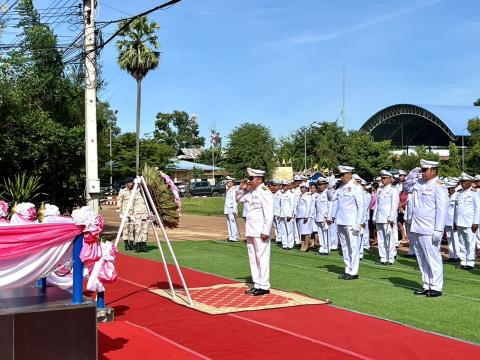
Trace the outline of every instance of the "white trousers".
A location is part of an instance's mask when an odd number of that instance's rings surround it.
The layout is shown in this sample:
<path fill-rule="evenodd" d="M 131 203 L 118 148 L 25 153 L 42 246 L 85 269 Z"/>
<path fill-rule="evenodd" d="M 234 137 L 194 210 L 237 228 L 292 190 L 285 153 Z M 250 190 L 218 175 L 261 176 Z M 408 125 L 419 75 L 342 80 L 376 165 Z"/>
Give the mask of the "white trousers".
<path fill-rule="evenodd" d="M 338 249 L 338 227 L 336 222 L 333 222 L 329 227 L 330 250 L 334 250 Z"/>
<path fill-rule="evenodd" d="M 270 251 L 270 238 L 264 241 L 261 240 L 261 238 L 251 237 L 247 237 L 247 247 L 252 278 L 255 289 L 256 288 L 268 290 L 270 288 L 269 275 Z"/>
<path fill-rule="evenodd" d="M 238 241 L 239 234 L 237 222 L 237 214 L 226 214 L 228 231 L 230 241 Z"/>
<path fill-rule="evenodd" d="M 297 223 L 297 219 L 295 218 L 293 221 L 293 232 L 295 246 L 296 245 L 302 244 L 301 243 L 300 235 Z"/>
<path fill-rule="evenodd" d="M 461 265 L 466 266 L 475 266 L 475 235 L 472 231 L 470 227 L 465 227 L 457 226 L 458 237 L 459 243 L 459 254 Z"/>
<path fill-rule="evenodd" d="M 281 218 L 280 223 L 282 235 L 282 247 L 284 248 L 288 248 L 290 249 L 294 247 L 294 229 L 295 221 L 293 218 L 289 221 L 287 221 L 287 218 Z"/>
<path fill-rule="evenodd" d="M 283 234 L 282 232 L 281 221 L 279 217 L 277 216 L 275 216 L 273 222 L 275 237 L 276 244 L 277 243 L 281 243 L 282 241 Z"/>
<path fill-rule="evenodd" d="M 388 232 L 390 225 L 384 224 L 376 223 L 377 234 L 378 244 L 378 249 L 381 262 L 385 262 L 394 263 L 394 256 L 396 255 L 395 248 L 395 242 L 393 234 L 395 230 L 394 228 L 390 228 L 390 235 Z"/>
<path fill-rule="evenodd" d="M 459 253 L 460 249 L 459 244 L 458 232 L 453 230 L 453 226 L 447 226 L 446 225 L 445 230 L 447 236 L 448 248 L 448 255 L 449 259 L 459 259 Z"/>
<path fill-rule="evenodd" d="M 366 228 L 363 229 L 359 235 L 359 253 L 360 259 L 363 259 L 363 254 L 365 249 L 369 250 L 369 239 L 370 233 L 367 224 Z M 368 248 L 367 246 L 366 244 L 368 244 Z"/>
<path fill-rule="evenodd" d="M 443 287 L 443 265 L 440 250 L 440 244 L 441 240 L 433 240 L 433 235 L 425 235 L 411 232 L 410 237 L 414 239 L 414 243 L 417 261 L 422 275 L 423 288 L 438 291 L 442 291 Z"/>
<path fill-rule="evenodd" d="M 329 235 L 329 226 L 324 222 L 316 222 L 317 227 L 318 231 L 318 235 L 320 247 L 319 248 L 319 253 L 327 254 L 330 252 Z"/>
<path fill-rule="evenodd" d="M 407 235 L 409 239 L 409 244 L 408 255 L 415 255 L 415 249 L 414 242 L 414 238 L 410 237 L 411 230 L 410 232 L 411 227 L 411 223 L 407 223 L 407 222 L 405 223 Z"/>
<path fill-rule="evenodd" d="M 337 225 L 338 233 L 338 238 L 342 247 L 342 251 L 345 265 L 345 273 L 351 275 L 357 275 L 359 267 L 359 236 L 354 236 L 352 232 L 354 227 L 346 225 Z"/>

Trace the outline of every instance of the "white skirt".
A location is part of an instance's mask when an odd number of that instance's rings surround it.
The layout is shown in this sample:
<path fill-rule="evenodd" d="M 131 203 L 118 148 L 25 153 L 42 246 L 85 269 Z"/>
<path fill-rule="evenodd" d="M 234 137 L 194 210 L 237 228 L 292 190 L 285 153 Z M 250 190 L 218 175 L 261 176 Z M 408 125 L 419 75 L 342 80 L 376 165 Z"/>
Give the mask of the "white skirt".
<path fill-rule="evenodd" d="M 300 235 L 310 235 L 312 232 L 312 226 L 313 222 L 311 218 L 308 218 L 307 222 L 305 224 L 303 218 L 299 219 L 297 219 L 297 223 L 298 231 Z"/>

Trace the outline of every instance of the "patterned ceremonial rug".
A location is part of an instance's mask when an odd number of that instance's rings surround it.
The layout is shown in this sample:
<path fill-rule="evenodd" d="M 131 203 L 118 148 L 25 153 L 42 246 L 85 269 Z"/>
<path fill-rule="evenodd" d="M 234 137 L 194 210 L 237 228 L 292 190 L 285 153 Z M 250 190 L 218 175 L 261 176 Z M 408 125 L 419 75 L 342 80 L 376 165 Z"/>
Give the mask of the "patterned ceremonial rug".
<path fill-rule="evenodd" d="M 152 292 L 163 297 L 169 298 L 179 304 L 210 314 L 222 314 L 236 312 L 287 307 L 305 305 L 316 305 L 329 303 L 329 300 L 325 301 L 308 297 L 304 295 L 296 293 L 292 293 L 274 289 L 270 289 L 270 294 L 259 296 L 244 295 L 244 291 L 248 289 L 244 284 L 238 283 L 233 284 L 220 284 L 206 287 L 190 288 L 189 291 L 194 306 L 189 305 L 187 297 L 184 290 L 175 290 L 176 299 L 173 299 L 169 290 L 163 289 L 148 289 Z"/>

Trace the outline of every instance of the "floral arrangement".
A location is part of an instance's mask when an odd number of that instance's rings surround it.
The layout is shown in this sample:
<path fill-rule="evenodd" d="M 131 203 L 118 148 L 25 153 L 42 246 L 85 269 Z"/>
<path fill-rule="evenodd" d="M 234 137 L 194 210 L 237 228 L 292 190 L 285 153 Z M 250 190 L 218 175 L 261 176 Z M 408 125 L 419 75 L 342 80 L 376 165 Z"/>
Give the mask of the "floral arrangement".
<path fill-rule="evenodd" d="M 180 197 L 178 188 L 177 187 L 172 180 L 168 175 L 160 171 L 160 174 L 166 184 L 173 194 L 175 199 L 175 202 L 177 205 L 178 210 L 181 211 L 182 202 Z"/>
<path fill-rule="evenodd" d="M 2 200 L 0 200 L 0 218 L 5 218 L 9 213 L 9 207 L 8 203 Z"/>
<path fill-rule="evenodd" d="M 145 165 L 142 173 L 156 208 L 161 218 L 163 224 L 167 227 L 172 229 L 177 227 L 179 222 L 181 207 L 181 200 L 179 194 L 178 189 L 173 182 L 170 177 L 157 169 L 156 168 Z"/>

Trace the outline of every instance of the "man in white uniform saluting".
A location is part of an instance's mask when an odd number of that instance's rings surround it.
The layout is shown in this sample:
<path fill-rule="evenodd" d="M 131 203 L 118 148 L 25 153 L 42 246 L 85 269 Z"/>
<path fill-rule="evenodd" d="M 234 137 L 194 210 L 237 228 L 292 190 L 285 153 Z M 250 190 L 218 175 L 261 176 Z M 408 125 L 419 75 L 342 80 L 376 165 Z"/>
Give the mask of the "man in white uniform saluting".
<path fill-rule="evenodd" d="M 445 225 L 447 219 L 449 200 L 447 188 L 438 178 L 438 170 L 439 162 L 422 160 L 420 162 L 421 168 L 417 168 L 411 171 L 407 177 L 406 186 L 407 192 L 413 194 L 411 229 L 410 235 L 413 240 L 418 263 L 422 276 L 423 284 L 423 288 L 415 291 L 414 295 L 425 295 L 428 297 L 437 297 L 442 295 L 443 283 L 443 269 L 442 258 L 440 252 L 440 245 L 444 231 Z M 422 178 L 418 180 L 418 175 L 421 170 Z"/>
<path fill-rule="evenodd" d="M 337 222 L 338 230 L 338 237 L 342 247 L 342 251 L 345 265 L 345 273 L 339 276 L 339 279 L 349 280 L 358 279 L 359 257 L 359 237 L 361 226 L 364 221 L 364 197 L 362 187 L 358 184 L 352 178 L 353 167 L 339 165 L 338 168 L 342 182 L 337 191 L 333 188 L 336 182 L 333 174 L 329 180 L 329 187 L 327 193 L 329 201 L 338 200 L 336 212 L 332 216 Z"/>
<path fill-rule="evenodd" d="M 270 253 L 270 236 L 273 219 L 273 194 L 264 184 L 265 171 L 247 168 L 251 189 L 249 203 L 249 210 L 246 220 L 246 231 L 247 246 L 252 278 L 254 285 L 252 289 L 246 291 L 245 293 L 250 295 L 257 296 L 265 295 L 270 293 L 269 271 Z M 243 192 L 247 189 L 248 184 L 242 181 L 237 197 L 238 200 L 243 196 Z"/>

